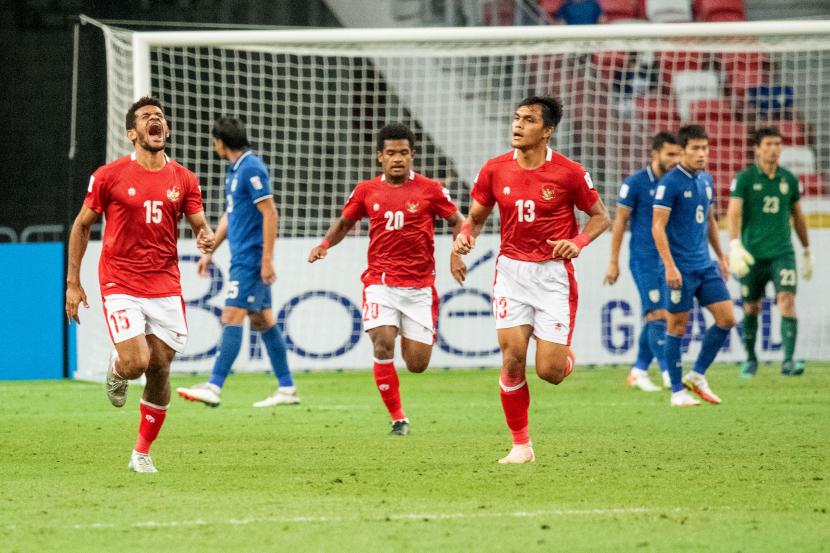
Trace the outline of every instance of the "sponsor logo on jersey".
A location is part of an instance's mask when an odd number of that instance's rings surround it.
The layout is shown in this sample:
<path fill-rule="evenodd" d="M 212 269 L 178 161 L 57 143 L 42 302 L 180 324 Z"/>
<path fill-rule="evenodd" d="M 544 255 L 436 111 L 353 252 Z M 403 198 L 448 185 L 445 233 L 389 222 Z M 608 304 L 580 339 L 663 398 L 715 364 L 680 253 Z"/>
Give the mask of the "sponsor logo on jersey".
<path fill-rule="evenodd" d="M 679 304 L 682 298 L 682 290 L 676 289 L 672 289 L 671 292 L 670 296 L 671 302 L 675 304 Z"/>
<path fill-rule="evenodd" d="M 789 186 L 786 180 L 782 179 L 779 184 L 779 188 L 780 192 L 784 195 L 788 194 L 789 190 Z"/>
<path fill-rule="evenodd" d="M 648 291 L 648 296 L 651 302 L 656 303 L 660 300 L 660 290 L 658 289 L 653 289 Z"/>
<path fill-rule="evenodd" d="M 373 206 L 373 210 L 376 211 L 378 211 L 380 208 L 379 204 L 377 203 L 376 202 Z"/>
<path fill-rule="evenodd" d="M 415 201 L 407 201 L 406 204 L 406 208 L 410 213 L 414 213 L 418 210 L 419 204 L 419 202 Z"/>
<path fill-rule="evenodd" d="M 505 195 L 509 195 L 511 191 L 511 190 L 509 186 L 505 186 L 503 189 L 503 194 Z"/>
<path fill-rule="evenodd" d="M 692 192 L 689 190 L 686 191 L 685 190 L 683 194 L 684 198 L 691 198 L 692 196 Z"/>
<path fill-rule="evenodd" d="M 166 195 L 167 199 L 171 202 L 176 203 L 180 198 L 180 192 L 178 188 L 174 186 L 173 188 L 167 190 Z"/>
<path fill-rule="evenodd" d="M 136 191 L 135 188 L 131 187 L 128 190 L 128 194 L 131 198 L 132 197 L 136 195 Z"/>
<path fill-rule="evenodd" d="M 549 186 L 544 186 L 541 191 L 541 195 L 544 200 L 550 200 L 554 198 L 555 192 L 553 188 Z"/>
<path fill-rule="evenodd" d="M 761 183 L 754 183 L 753 185 L 753 189 L 754 191 L 758 191 L 762 190 L 763 186 Z"/>
<path fill-rule="evenodd" d="M 654 196 L 655 194 L 655 189 L 651 188 L 650 190 L 649 188 L 649 194 L 650 196 Z"/>

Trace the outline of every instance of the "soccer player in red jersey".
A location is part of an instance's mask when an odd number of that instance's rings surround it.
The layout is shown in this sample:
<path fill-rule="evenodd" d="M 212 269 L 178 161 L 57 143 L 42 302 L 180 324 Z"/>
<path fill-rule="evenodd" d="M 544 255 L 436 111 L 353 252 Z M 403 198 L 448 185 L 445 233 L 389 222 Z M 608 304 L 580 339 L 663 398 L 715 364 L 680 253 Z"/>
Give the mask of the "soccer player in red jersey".
<path fill-rule="evenodd" d="M 444 186 L 411 170 L 415 149 L 415 137 L 409 128 L 400 124 L 391 124 L 380 130 L 377 141 L 377 157 L 383 172 L 379 177 L 358 183 L 347 201 L 340 218 L 331 225 L 322 242 L 311 250 L 308 261 L 312 263 L 326 257 L 329 248 L 339 243 L 360 219 L 367 217 L 370 221 L 370 242 L 368 250 L 368 267 L 360 278 L 364 284 L 363 301 L 363 326 L 373 342 L 375 383 L 392 419 L 392 435 L 408 435 L 409 421 L 401 405 L 398 377 L 393 362 L 396 335 L 400 334 L 402 354 L 409 371 L 419 374 L 427 369 L 435 339 L 438 298 L 434 285 L 435 273 L 434 250 L 434 219 L 439 216 L 452 225 L 454 237 L 459 232 L 463 220 Z M 467 269 L 459 255 L 451 257 L 451 272 L 460 283 Z"/>
<path fill-rule="evenodd" d="M 570 346 L 577 306 L 577 282 L 572 261 L 593 240 L 609 227 L 610 218 L 585 168 L 548 147 L 548 143 L 562 116 L 562 106 L 559 100 L 547 97 L 529 97 L 521 102 L 515 112 L 512 127 L 512 151 L 487 161 L 478 174 L 473 189 L 470 213 L 454 243 L 454 254 L 467 254 L 475 247 L 475 239 L 495 205 L 499 207 L 501 230 L 501 246 L 496 268 L 493 297 L 498 339 L 503 358 L 500 380 L 502 406 L 513 437 L 513 447 L 507 456 L 498 461 L 503 464 L 531 462 L 535 460 L 528 429 L 529 392 L 525 378 L 526 357 L 530 336 L 536 339 L 536 373 L 544 380 L 557 385 L 573 371 L 574 357 Z M 581 233 L 575 217 L 574 206 L 590 216 Z"/>
<path fill-rule="evenodd" d="M 143 97 L 131 106 L 126 115 L 126 130 L 135 152 L 99 168 L 91 177 L 83 205 L 72 227 L 69 242 L 66 301 L 66 315 L 80 324 L 78 305 L 88 306 L 86 294 L 80 282 L 80 266 L 88 243 L 91 226 L 103 215 L 106 220 L 99 266 L 99 278 L 106 322 L 115 348 L 110 357 L 106 380 L 107 394 L 113 406 L 120 407 L 125 404 L 128 382 L 145 374 L 146 384 L 140 406 L 141 420 L 137 440 L 128 467 L 137 472 L 157 472 L 148 451 L 163 423 L 170 398 L 169 370 L 175 352 L 183 352 L 188 334 L 178 268 L 177 235 L 178 222 L 184 214 L 197 238 L 197 246 L 203 253 L 213 250 L 214 236 L 204 217 L 201 193 L 196 175 L 168 157 L 164 151 L 170 130 L 158 99 Z"/>

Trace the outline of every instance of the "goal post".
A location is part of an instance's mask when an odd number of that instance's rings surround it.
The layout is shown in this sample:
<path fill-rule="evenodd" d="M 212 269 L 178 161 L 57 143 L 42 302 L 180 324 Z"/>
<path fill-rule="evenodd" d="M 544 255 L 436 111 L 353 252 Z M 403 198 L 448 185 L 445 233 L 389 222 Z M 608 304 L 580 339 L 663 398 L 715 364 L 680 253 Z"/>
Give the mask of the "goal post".
<path fill-rule="evenodd" d="M 830 237 L 823 228 L 830 223 L 830 21 L 819 21 L 458 28 L 161 31 L 135 32 L 84 20 L 102 27 L 108 54 L 108 161 L 131 151 L 123 129 L 123 113 L 136 98 L 149 93 L 161 99 L 172 126 L 171 156 L 200 175 L 208 218 L 214 226 L 224 210 L 224 163 L 211 152 L 210 127 L 219 115 L 241 118 L 252 142 L 270 169 L 280 217 L 278 252 L 302 245 L 278 270 L 282 279 L 300 278 L 291 300 L 312 293 L 288 310 L 292 352 L 334 352 L 349 339 L 365 347 L 365 338 L 354 338 L 352 318 L 341 321 L 350 330 L 324 347 L 325 338 L 309 338 L 319 327 L 314 310 L 296 308 L 318 301 L 341 305 L 335 319 L 352 308 L 334 298 L 348 295 L 345 289 L 328 296 L 326 265 L 308 274 L 299 250 L 320 237 L 338 213 L 356 182 L 376 175 L 374 135 L 381 126 L 394 120 L 411 126 L 418 140 L 415 170 L 443 181 L 465 212 L 475 174 L 484 161 L 509 149 L 509 125 L 516 103 L 530 94 L 549 94 L 563 99 L 565 116 L 554 134 L 553 147 L 587 167 L 604 201 L 612 211 L 621 179 L 646 164 L 652 134 L 693 122 L 703 124 L 711 138 L 710 170 L 716 181 L 717 211 L 723 215 L 733 176 L 753 160 L 748 134 L 758 126 L 779 126 L 785 139 L 783 163 L 798 175 L 804 189 L 803 201 L 817 245 Z M 577 262 L 582 297 L 576 339 L 586 363 L 630 362 L 639 325 L 639 301 L 630 277 L 611 290 L 599 285 L 608 255 L 608 241 L 603 237 Z M 492 320 L 486 320 L 488 279 L 482 276 L 478 295 L 453 296 L 440 320 L 441 365 L 497 365 L 492 347 Z M 830 358 L 828 323 L 808 295 L 821 293 L 814 281 L 799 288 L 801 316 L 806 320 L 797 349 L 807 358 Z M 763 358 L 778 358 L 776 314 L 767 307 Z M 363 366 L 366 361 L 344 355 L 318 356 L 307 366 Z M 367 225 L 357 227 L 350 255 L 363 262 Z M 437 271 L 442 294 L 454 291 L 439 257 Z M 498 216 L 494 213 L 486 228 L 496 249 Z M 446 252 L 448 228 L 439 225 L 439 256 Z M 476 270 L 492 278 L 493 257 L 478 263 Z M 737 330 L 725 358 L 741 357 Z M 293 359 L 301 366 L 314 356 Z M 222 306 L 217 297 L 209 305 Z"/>

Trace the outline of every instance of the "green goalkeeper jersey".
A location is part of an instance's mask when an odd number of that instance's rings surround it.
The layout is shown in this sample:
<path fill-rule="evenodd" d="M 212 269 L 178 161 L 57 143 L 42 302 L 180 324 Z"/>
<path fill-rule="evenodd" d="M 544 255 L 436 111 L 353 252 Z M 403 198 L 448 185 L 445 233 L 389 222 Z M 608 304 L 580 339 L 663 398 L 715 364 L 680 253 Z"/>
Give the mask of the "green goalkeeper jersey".
<path fill-rule="evenodd" d="M 777 168 L 775 175 L 772 179 L 760 169 L 757 164 L 753 164 L 737 175 L 731 186 L 731 197 L 743 199 L 741 238 L 744 247 L 757 259 L 769 260 L 785 254 L 793 254 L 790 218 L 793 205 L 800 199 L 799 181 L 792 173 L 781 167 Z"/>

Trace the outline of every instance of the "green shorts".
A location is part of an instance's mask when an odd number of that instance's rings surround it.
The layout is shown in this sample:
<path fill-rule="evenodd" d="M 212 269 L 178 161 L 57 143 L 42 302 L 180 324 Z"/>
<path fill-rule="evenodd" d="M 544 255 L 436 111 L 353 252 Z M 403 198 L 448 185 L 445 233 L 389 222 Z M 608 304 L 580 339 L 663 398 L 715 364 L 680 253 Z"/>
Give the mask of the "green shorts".
<path fill-rule="evenodd" d="M 748 273 L 740 279 L 742 299 L 746 302 L 754 302 L 764 297 L 767 283 L 772 280 L 776 293 L 785 292 L 795 293 L 797 286 L 797 274 L 794 254 L 790 253 L 767 260 L 756 259 L 755 263 L 751 266 Z"/>

